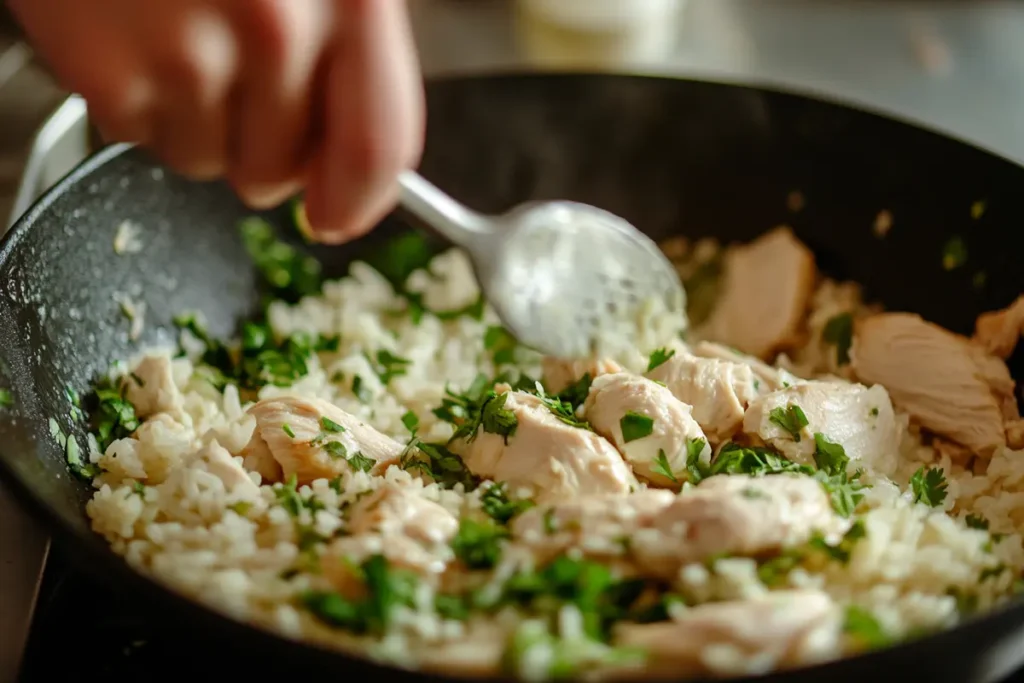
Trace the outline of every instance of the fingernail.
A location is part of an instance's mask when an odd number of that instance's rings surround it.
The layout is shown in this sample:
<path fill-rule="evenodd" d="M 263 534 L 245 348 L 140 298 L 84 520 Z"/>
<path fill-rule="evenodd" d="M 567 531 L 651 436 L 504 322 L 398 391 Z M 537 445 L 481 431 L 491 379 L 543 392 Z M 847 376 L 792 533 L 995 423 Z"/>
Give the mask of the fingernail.
<path fill-rule="evenodd" d="M 247 205 L 255 209 L 262 210 L 273 208 L 281 204 L 295 193 L 295 188 L 292 184 L 249 185 L 242 189 L 240 194 Z"/>

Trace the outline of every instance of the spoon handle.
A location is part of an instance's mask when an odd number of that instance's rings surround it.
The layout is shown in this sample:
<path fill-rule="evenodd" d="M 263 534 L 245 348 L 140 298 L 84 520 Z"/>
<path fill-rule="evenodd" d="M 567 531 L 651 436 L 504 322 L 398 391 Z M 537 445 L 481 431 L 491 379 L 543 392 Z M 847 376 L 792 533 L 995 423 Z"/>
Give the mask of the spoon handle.
<path fill-rule="evenodd" d="M 404 171 L 399 175 L 400 205 L 456 245 L 468 248 L 481 237 L 491 232 L 490 221 L 484 216 L 462 205 L 414 171 Z"/>

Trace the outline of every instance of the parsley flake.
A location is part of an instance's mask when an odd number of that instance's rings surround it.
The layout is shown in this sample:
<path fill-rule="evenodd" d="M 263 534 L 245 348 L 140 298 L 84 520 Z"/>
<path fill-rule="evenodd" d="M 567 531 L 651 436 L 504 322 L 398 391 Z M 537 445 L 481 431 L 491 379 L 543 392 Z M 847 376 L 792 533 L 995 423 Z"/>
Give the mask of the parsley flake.
<path fill-rule="evenodd" d="M 503 540 L 507 538 L 508 533 L 505 529 L 490 522 L 486 523 L 464 518 L 460 522 L 458 531 L 452 542 L 452 548 L 457 558 L 463 562 L 469 569 L 489 569 L 496 565 L 501 556 Z"/>
<path fill-rule="evenodd" d="M 854 605 L 848 605 L 845 611 L 843 628 L 846 633 L 863 647 L 867 649 L 874 649 L 885 646 L 891 642 L 891 638 L 887 635 L 878 620 L 868 611 L 861 607 Z"/>
<path fill-rule="evenodd" d="M 413 362 L 393 354 L 387 350 L 381 349 L 376 354 L 375 358 L 369 359 L 375 373 L 378 377 L 383 385 L 388 385 L 393 378 L 407 374 L 408 367 Z"/>
<path fill-rule="evenodd" d="M 658 454 L 654 460 L 651 467 L 652 472 L 664 476 L 674 483 L 678 482 L 677 477 L 673 474 L 665 452 L 663 449 L 659 449 Z"/>
<path fill-rule="evenodd" d="M 624 444 L 647 437 L 653 433 L 654 425 L 654 420 L 648 416 L 632 411 L 627 411 L 620 420 L 620 426 Z"/>
<path fill-rule="evenodd" d="M 842 313 L 834 316 L 827 321 L 822 332 L 822 339 L 827 343 L 836 347 L 836 354 L 837 366 L 849 365 L 850 359 L 849 351 L 852 345 L 853 329 L 853 316 L 849 313 Z"/>
<path fill-rule="evenodd" d="M 419 419 L 415 412 L 410 410 L 403 414 L 401 420 L 403 424 L 410 433 L 415 434 L 419 425 Z"/>
<path fill-rule="evenodd" d="M 775 424 L 790 434 L 795 442 L 801 442 L 801 430 L 809 424 L 806 415 L 798 405 L 790 403 L 786 408 L 779 407 L 770 411 L 769 420 L 771 423 Z"/>
<path fill-rule="evenodd" d="M 497 522 L 501 524 L 506 524 L 515 516 L 534 506 L 534 502 L 527 500 L 511 501 L 507 493 L 507 487 L 505 483 L 497 483 L 487 488 L 481 496 L 481 504 L 484 512 Z"/>
<path fill-rule="evenodd" d="M 296 434 L 292 428 L 289 424 L 285 423 L 282 427 L 282 430 L 289 438 L 294 439 L 296 438 Z"/>
<path fill-rule="evenodd" d="M 971 513 L 964 518 L 965 523 L 968 528 L 987 531 L 989 528 L 989 521 L 983 516 Z"/>
<path fill-rule="evenodd" d="M 929 468 L 922 466 L 911 476 L 910 483 L 914 502 L 921 502 L 933 507 L 941 506 L 947 495 L 947 489 L 948 483 L 941 468 Z"/>
<path fill-rule="evenodd" d="M 843 446 L 828 440 L 826 436 L 820 433 L 814 433 L 815 447 L 814 458 L 817 468 L 832 476 L 845 472 L 850 459 L 847 455 Z"/>
<path fill-rule="evenodd" d="M 647 368 L 647 372 L 651 371 L 663 364 L 673 357 L 676 353 L 675 349 L 669 350 L 665 348 L 660 348 L 654 350 L 650 355 Z"/>
<path fill-rule="evenodd" d="M 343 433 L 347 430 L 345 427 L 325 416 L 320 419 L 321 429 L 326 433 L 332 433 L 336 434 Z"/>

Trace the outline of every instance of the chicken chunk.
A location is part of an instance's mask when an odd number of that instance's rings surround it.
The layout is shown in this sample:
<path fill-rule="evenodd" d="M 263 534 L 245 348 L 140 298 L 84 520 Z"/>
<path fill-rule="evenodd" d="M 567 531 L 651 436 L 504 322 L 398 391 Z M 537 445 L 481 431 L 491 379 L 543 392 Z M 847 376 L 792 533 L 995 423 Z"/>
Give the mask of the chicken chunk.
<path fill-rule="evenodd" d="M 728 439 L 740 426 L 747 406 L 757 395 L 754 375 L 750 367 L 742 363 L 699 357 L 680 351 L 644 375 L 649 379 L 663 383 L 678 400 L 692 407 L 692 415 L 712 444 L 718 444 Z"/>
<path fill-rule="evenodd" d="M 770 592 L 756 598 L 746 600 L 704 604 L 683 611 L 672 621 L 649 624 L 622 624 L 615 630 L 614 639 L 615 645 L 640 648 L 649 654 L 643 675 L 682 677 L 704 674 L 719 675 L 759 674 L 820 661 L 838 654 L 842 637 L 842 611 L 826 593 L 817 589 Z"/>
<path fill-rule="evenodd" d="M 246 470 L 260 474 L 262 484 L 269 484 L 282 482 L 284 478 L 282 467 L 274 457 L 266 441 L 261 438 L 256 438 L 259 431 L 255 431 L 254 436 L 242 451 L 243 465 Z"/>
<path fill-rule="evenodd" d="M 861 382 L 884 385 L 897 409 L 907 413 L 923 427 L 971 449 L 982 457 L 989 457 L 1006 443 L 1005 425 L 1018 417 L 1013 391 L 1014 383 L 1004 363 L 964 338 L 909 313 L 883 313 L 864 319 L 856 326 L 851 355 L 853 371 Z"/>
<path fill-rule="evenodd" d="M 754 435 L 792 461 L 809 465 L 815 465 L 815 434 L 820 433 L 829 442 L 841 445 L 850 459 L 849 466 L 851 473 L 862 466 L 891 477 L 898 465 L 900 436 L 891 402 L 885 389 L 878 385 L 871 387 L 839 381 L 811 381 L 765 395 L 751 402 L 744 419 L 743 432 Z M 799 408 L 809 423 L 794 435 L 781 424 L 793 408 Z"/>
<path fill-rule="evenodd" d="M 327 554 L 331 556 L 331 576 L 337 580 L 348 570 L 344 567 L 333 566 L 334 561 L 343 557 L 352 565 L 357 565 L 371 555 L 381 553 L 394 565 L 414 570 L 422 574 L 441 574 L 452 556 L 449 545 L 460 527 L 457 518 L 442 506 L 423 497 L 408 488 L 392 484 L 387 484 L 357 502 L 349 509 L 347 530 L 351 535 L 334 541 Z"/>
<path fill-rule="evenodd" d="M 723 345 L 707 341 L 699 341 L 690 348 L 690 352 L 695 356 L 745 364 L 750 367 L 755 379 L 755 388 L 758 392 L 766 393 L 798 384 L 805 380 L 782 368 L 772 366 L 753 356 L 748 355 Z"/>
<path fill-rule="evenodd" d="M 992 355 L 1006 360 L 1012 354 L 1024 332 L 1024 295 L 1020 295 L 1007 309 L 981 314 L 976 321 L 974 340 L 984 347 Z"/>
<path fill-rule="evenodd" d="M 693 489 L 683 493 L 659 513 L 652 526 L 638 531 L 631 539 L 631 551 L 644 571 L 668 579 L 674 578 L 681 566 L 721 555 L 760 556 L 807 542 L 816 531 L 835 540 L 849 527 L 849 522 L 838 516 L 833 509 L 828 495 L 817 480 L 803 475 L 780 474 L 760 477 L 741 475 L 718 475 L 705 480 Z"/>
<path fill-rule="evenodd" d="M 550 506 L 537 506 L 526 511 L 513 520 L 511 528 L 514 541 L 528 546 L 538 557 L 541 563 L 548 562 L 573 547 L 589 557 L 610 558 L 624 556 L 627 551 L 627 541 L 639 529 L 651 526 L 659 514 L 675 501 L 675 495 L 668 490 L 648 489 L 625 495 L 593 495 L 570 499 Z"/>
<path fill-rule="evenodd" d="M 208 472 L 216 476 L 224 485 L 226 491 L 236 493 L 240 498 L 251 500 L 259 496 L 259 488 L 252 480 L 241 464 L 224 448 L 217 441 L 212 441 L 200 452 L 199 457 L 205 465 Z"/>
<path fill-rule="evenodd" d="M 470 438 L 456 440 L 451 446 L 463 459 L 468 469 L 477 476 L 507 483 L 512 490 L 529 489 L 539 504 L 562 500 L 567 497 L 596 493 L 627 493 L 638 484 L 631 470 L 611 443 L 587 428 L 570 425 L 555 415 L 539 397 L 521 391 L 509 392 L 506 387 L 499 387 L 499 393 L 509 393 L 503 408 L 515 416 L 516 423 L 515 433 L 509 437 L 480 430 Z"/>
<path fill-rule="evenodd" d="M 124 377 L 125 398 L 134 405 L 136 415 L 142 419 L 161 413 L 174 414 L 182 408 L 183 396 L 174 381 L 171 358 L 165 355 L 153 355 L 143 358 L 130 375 Z"/>
<path fill-rule="evenodd" d="M 404 447 L 400 444 L 332 404 L 322 400 L 290 397 L 265 399 L 250 407 L 248 412 L 256 418 L 257 425 L 252 438 L 241 454 L 247 459 L 260 454 L 265 446 L 281 467 L 284 478 L 296 476 L 299 486 L 321 478 L 330 478 L 355 471 L 364 471 L 374 474 L 381 474 L 392 464 L 397 463 Z"/>
<path fill-rule="evenodd" d="M 813 292 L 816 275 L 815 261 L 812 252 L 795 237 L 789 228 L 780 227 L 747 244 L 728 248 L 724 258 L 724 270 L 721 292 L 713 312 L 701 329 L 701 336 L 721 342 L 763 359 L 767 359 L 798 340 L 800 329 Z"/>
<path fill-rule="evenodd" d="M 542 362 L 542 377 L 544 385 L 551 394 L 558 394 L 588 374 L 593 379 L 605 374 L 622 372 L 622 367 L 612 359 L 564 360 L 552 357 L 545 357 Z"/>
<path fill-rule="evenodd" d="M 584 406 L 584 414 L 596 432 L 612 442 L 637 474 L 653 484 L 678 490 L 686 476 L 689 453 L 692 448 L 698 461 L 710 465 L 711 448 L 700 426 L 691 415 L 691 407 L 678 399 L 665 387 L 645 378 L 625 373 L 604 374 L 594 380 Z M 648 424 L 650 429 L 646 435 L 646 428 L 634 434 L 636 429 Z"/>

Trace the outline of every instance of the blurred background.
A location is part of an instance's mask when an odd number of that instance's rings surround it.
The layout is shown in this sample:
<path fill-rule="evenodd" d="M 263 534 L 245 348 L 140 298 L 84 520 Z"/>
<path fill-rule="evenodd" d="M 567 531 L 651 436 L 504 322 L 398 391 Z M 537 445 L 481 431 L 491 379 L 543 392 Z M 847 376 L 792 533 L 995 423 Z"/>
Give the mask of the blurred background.
<path fill-rule="evenodd" d="M 774 86 L 844 101 L 938 129 L 1024 163 L 1024 1 L 983 0 L 409 0 L 426 76 L 532 70 L 599 70 L 699 78 Z M 42 191 L 88 154 L 94 143 L 83 102 L 68 97 L 36 59 L 0 2 L 0 218 L 16 217 Z M 0 683 L 12 679 L 23 650 L 47 542 L 0 491 Z M 39 614 L 57 600 L 44 589 L 32 639 L 39 641 Z"/>

